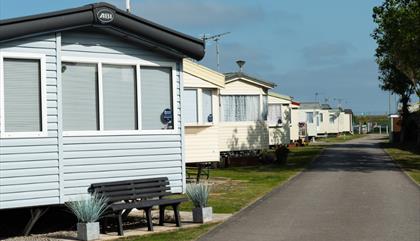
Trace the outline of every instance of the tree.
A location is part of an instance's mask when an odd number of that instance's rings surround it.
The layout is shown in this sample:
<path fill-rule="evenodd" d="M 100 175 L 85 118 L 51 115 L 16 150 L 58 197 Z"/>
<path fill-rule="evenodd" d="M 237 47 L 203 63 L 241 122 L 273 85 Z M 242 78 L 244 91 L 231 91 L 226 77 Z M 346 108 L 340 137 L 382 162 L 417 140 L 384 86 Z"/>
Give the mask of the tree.
<path fill-rule="evenodd" d="M 378 45 L 375 56 L 379 67 L 379 79 L 381 82 L 381 88 L 392 92 L 401 96 L 402 110 L 402 124 L 401 141 L 404 141 L 406 129 L 406 120 L 409 114 L 408 109 L 408 104 L 410 97 L 414 92 L 420 97 L 420 0 L 386 0 L 381 6 L 374 7 L 373 12 L 373 18 L 377 26 L 372 35 Z"/>
<path fill-rule="evenodd" d="M 373 12 L 373 18 L 377 26 L 372 35 L 378 45 L 375 55 L 380 68 L 381 74 L 388 68 L 396 69 L 408 79 L 411 83 L 418 96 L 420 96 L 420 7 L 420 0 L 387 0 L 380 6 L 374 7 Z"/>

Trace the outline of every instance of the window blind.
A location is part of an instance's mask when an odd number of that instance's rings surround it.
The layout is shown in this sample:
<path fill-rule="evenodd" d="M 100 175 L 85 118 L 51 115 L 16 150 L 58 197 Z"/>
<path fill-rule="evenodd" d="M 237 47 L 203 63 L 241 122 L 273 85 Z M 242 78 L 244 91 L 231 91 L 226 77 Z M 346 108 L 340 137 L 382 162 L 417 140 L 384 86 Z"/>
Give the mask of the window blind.
<path fill-rule="evenodd" d="M 13 59 L 5 58 L 3 62 L 4 64 L 4 106 L 5 132 L 33 132 L 42 131 L 41 110 L 41 89 L 40 66 L 40 60 Z"/>
<path fill-rule="evenodd" d="M 197 123 L 198 121 L 197 116 L 198 118 L 197 111 L 197 90 L 189 90 L 189 89 L 184 91 L 183 99 L 184 115 L 184 123 Z"/>
<path fill-rule="evenodd" d="M 202 116 L 203 120 L 204 123 L 209 122 L 213 122 L 212 103 L 212 90 L 210 89 L 203 89 L 202 94 L 202 103 L 203 107 L 202 111 L 203 117 Z"/>
<path fill-rule="evenodd" d="M 173 113 L 172 93 L 171 68 L 161 67 L 141 67 L 140 73 L 141 75 L 141 91 L 142 129 L 147 130 L 155 130 L 173 128 L 173 124 L 169 126 L 163 122 L 162 114 L 165 109 L 170 109 Z"/>
<path fill-rule="evenodd" d="M 104 130 L 136 130 L 137 128 L 136 81 L 136 76 L 135 66 L 104 65 L 102 67 L 102 78 L 103 100 L 103 110 Z"/>
<path fill-rule="evenodd" d="M 97 64 L 67 63 L 63 63 L 62 75 L 63 113 L 63 126 L 65 131 L 97 130 L 99 129 L 98 120 L 98 102 L 97 79 Z"/>

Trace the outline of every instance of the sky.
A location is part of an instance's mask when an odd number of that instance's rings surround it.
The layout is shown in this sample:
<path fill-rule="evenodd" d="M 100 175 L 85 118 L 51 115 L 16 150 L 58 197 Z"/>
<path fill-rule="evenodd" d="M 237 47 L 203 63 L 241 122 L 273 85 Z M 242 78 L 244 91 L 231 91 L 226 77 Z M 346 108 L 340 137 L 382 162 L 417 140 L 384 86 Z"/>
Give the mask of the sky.
<path fill-rule="evenodd" d="M 220 39 L 220 73 L 238 71 L 235 61 L 240 59 L 246 61 L 244 71 L 251 75 L 277 84 L 276 92 L 292 96 L 297 101 L 305 102 L 318 100 L 336 106 L 341 103 L 341 107 L 350 108 L 357 114 L 385 114 L 388 110 L 388 93 L 379 89 L 378 72 L 374 56 L 376 44 L 370 36 L 375 26 L 372 21 L 372 8 L 382 2 L 378 0 L 300 0 L 259 0 L 131 0 L 132 13 L 187 34 L 197 37 L 231 32 Z M 4 19 L 81 6 L 95 1 L 89 0 L 0 0 L 0 19 Z M 215 42 L 210 40 L 206 45 L 206 56 L 200 63 L 213 69 L 217 70 Z M 103 0 L 124 9 L 126 0 Z M 394 110 L 396 98 L 392 96 L 391 106 Z"/>

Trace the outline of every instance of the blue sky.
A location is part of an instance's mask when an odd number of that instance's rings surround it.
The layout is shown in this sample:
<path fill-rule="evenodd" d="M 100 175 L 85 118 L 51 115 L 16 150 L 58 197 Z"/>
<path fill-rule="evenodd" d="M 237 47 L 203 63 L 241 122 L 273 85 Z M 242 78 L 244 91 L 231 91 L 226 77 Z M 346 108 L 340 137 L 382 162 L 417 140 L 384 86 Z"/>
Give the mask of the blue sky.
<path fill-rule="evenodd" d="M 205 1 L 193 0 L 131 0 L 133 13 L 188 34 L 198 37 L 204 34 L 215 34 L 230 31 L 220 42 L 221 54 L 221 72 L 237 71 L 235 61 L 239 59 L 246 60 L 245 72 L 277 84 L 275 91 L 292 96 L 299 101 L 315 101 L 315 93 L 320 93 L 318 99 L 324 101 L 328 98 L 330 105 L 337 105 L 337 99 L 342 99 L 342 106 L 351 108 L 357 113 L 367 113 L 382 114 L 388 111 L 388 94 L 380 90 L 377 78 L 377 69 L 374 59 L 375 42 L 369 37 L 374 27 L 371 15 L 373 6 L 381 4 L 380 0 L 322 0 L 312 1 L 280 0 L 265 1 L 243 0 L 209 0 Z M 0 0 L 0 19 L 15 17 L 80 6 L 94 1 L 84 0 Z M 215 44 L 211 40 L 207 45 L 206 56 L 200 63 L 216 70 Z M 124 0 L 105 1 L 122 8 L 126 5 Z"/>

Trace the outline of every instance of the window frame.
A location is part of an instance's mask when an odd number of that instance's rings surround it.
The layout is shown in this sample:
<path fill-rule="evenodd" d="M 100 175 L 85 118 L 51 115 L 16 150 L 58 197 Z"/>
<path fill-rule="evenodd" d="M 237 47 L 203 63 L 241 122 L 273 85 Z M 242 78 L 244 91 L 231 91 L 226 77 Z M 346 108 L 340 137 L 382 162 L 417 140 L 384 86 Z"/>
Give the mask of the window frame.
<path fill-rule="evenodd" d="M 260 94 L 246 94 L 230 93 L 228 94 L 220 94 L 219 97 L 219 103 L 220 107 L 219 112 L 219 122 L 224 123 L 243 123 L 245 124 L 259 122 L 257 121 L 267 122 L 266 120 L 262 120 L 262 113 L 263 103 L 262 99 L 264 95 Z M 226 121 L 221 119 L 223 119 L 222 106 L 222 97 L 224 97 L 225 96 L 251 96 L 255 97 L 255 96 L 259 97 L 259 104 L 258 119 L 253 121 L 252 120 L 238 121 Z M 267 103 L 268 105 L 268 100 Z"/>
<path fill-rule="evenodd" d="M 66 56 L 61 56 L 61 63 L 66 62 L 97 64 L 98 72 L 98 92 L 99 130 L 77 131 L 63 131 L 63 136 L 95 136 L 118 135 L 123 135 L 162 134 L 180 134 L 179 125 L 177 98 L 177 91 L 178 91 L 176 78 L 178 77 L 177 70 L 177 62 L 155 61 L 152 62 L 138 59 L 120 59 L 98 58 L 90 58 Z M 104 130 L 103 101 L 103 85 L 102 66 L 105 65 L 126 65 L 135 67 L 136 75 L 135 81 L 136 85 L 136 97 L 137 111 L 136 115 L 137 119 L 137 130 Z M 172 105 L 173 125 L 173 129 L 143 130 L 142 129 L 141 82 L 141 76 L 140 72 L 142 67 L 154 67 L 171 68 L 171 73 Z"/>
<path fill-rule="evenodd" d="M 183 125 L 188 127 L 189 126 L 212 126 L 215 124 L 214 113 L 214 90 L 213 88 L 191 87 L 184 87 L 184 91 L 187 90 L 195 90 L 197 94 L 196 98 L 197 108 L 197 122 L 184 122 Z M 211 107 L 213 118 L 213 122 L 208 122 L 203 120 L 203 90 L 210 90 L 211 92 Z"/>
<path fill-rule="evenodd" d="M 46 55 L 39 53 L 32 53 L 10 52 L 2 52 L 1 50 L 0 55 L 0 138 L 13 138 L 36 137 L 48 137 L 48 126 L 47 103 L 47 99 L 46 66 Z M 4 59 L 8 58 L 12 59 L 33 60 L 38 60 L 40 64 L 40 81 L 40 87 L 39 91 L 40 95 L 40 118 L 41 130 L 32 132 L 5 132 L 5 119 L 4 106 L 5 102 L 4 97 Z"/>

